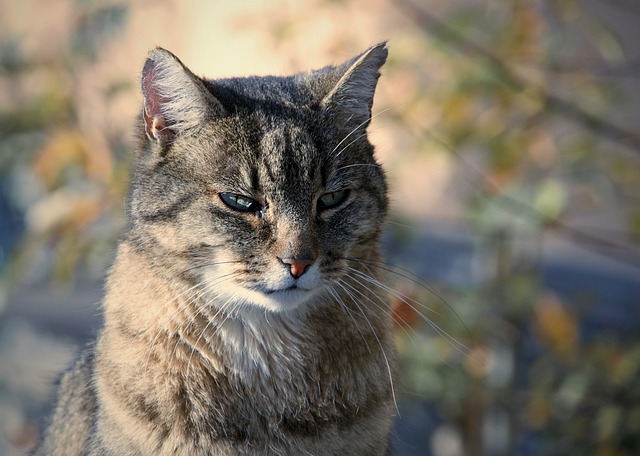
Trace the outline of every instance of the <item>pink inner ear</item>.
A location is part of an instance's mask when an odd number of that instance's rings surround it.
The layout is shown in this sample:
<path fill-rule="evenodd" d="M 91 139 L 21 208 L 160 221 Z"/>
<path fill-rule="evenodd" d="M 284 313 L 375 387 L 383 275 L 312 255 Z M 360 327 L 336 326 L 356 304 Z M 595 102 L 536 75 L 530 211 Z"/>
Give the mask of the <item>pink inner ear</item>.
<path fill-rule="evenodd" d="M 156 78 L 157 74 L 154 60 L 148 59 L 145 63 L 142 72 L 142 90 L 145 102 L 143 115 L 145 122 L 145 129 L 149 138 L 158 140 L 163 139 L 168 139 L 172 134 L 171 130 L 167 128 L 167 124 L 161 109 L 162 104 L 168 100 L 159 93 L 156 83 Z"/>

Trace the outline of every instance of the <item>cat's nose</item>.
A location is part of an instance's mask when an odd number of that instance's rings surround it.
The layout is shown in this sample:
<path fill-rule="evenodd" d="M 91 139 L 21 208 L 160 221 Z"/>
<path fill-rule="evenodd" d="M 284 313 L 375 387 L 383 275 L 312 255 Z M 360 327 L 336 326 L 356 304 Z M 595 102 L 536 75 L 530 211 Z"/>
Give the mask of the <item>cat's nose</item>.
<path fill-rule="evenodd" d="M 308 270 L 309 266 L 314 263 L 315 259 L 311 258 L 306 259 L 288 258 L 279 258 L 278 256 L 279 261 L 285 265 L 289 267 L 289 271 L 292 276 L 297 279 L 301 276 Z"/>

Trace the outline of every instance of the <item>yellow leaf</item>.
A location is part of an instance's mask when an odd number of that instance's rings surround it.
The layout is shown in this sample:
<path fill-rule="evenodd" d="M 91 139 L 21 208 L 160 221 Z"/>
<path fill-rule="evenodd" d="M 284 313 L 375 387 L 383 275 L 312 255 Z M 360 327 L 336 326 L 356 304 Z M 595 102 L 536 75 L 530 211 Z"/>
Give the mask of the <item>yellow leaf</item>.
<path fill-rule="evenodd" d="M 553 351 L 558 354 L 564 356 L 568 356 L 575 352 L 579 339 L 579 325 L 574 315 L 564 307 L 559 299 L 553 295 L 544 295 L 534 303 L 535 320 L 541 341 Z"/>
<path fill-rule="evenodd" d="M 33 165 L 34 172 L 40 178 L 44 185 L 50 189 L 54 187 L 58 181 L 60 175 L 67 165 L 78 160 L 83 154 L 82 150 L 83 148 L 82 142 L 78 134 L 67 130 L 54 133 L 40 150 Z"/>

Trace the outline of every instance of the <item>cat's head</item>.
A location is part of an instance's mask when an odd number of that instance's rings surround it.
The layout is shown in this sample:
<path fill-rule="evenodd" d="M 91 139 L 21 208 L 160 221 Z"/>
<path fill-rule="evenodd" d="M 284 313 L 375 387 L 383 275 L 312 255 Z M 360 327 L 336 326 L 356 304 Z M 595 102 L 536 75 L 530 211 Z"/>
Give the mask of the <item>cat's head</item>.
<path fill-rule="evenodd" d="M 257 306 L 279 312 L 294 309 L 332 291 L 354 266 L 377 256 L 378 239 L 387 208 L 386 186 L 383 172 L 373 157 L 374 150 L 366 135 L 379 71 L 388 54 L 384 42 L 340 65 L 287 77 L 257 77 L 211 80 L 199 79 L 166 49 L 151 50 L 142 72 L 144 107 L 140 128 L 142 140 L 132 187 L 131 208 L 132 229 L 130 237 L 160 265 L 171 265 L 195 283 L 193 296 L 206 296 L 221 306 Z"/>

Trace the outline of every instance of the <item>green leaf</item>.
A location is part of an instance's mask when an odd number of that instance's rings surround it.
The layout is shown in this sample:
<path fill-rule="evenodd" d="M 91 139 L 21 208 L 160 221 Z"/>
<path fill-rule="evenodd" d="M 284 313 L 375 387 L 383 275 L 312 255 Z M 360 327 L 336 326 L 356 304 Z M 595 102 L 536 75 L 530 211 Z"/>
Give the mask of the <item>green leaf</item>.
<path fill-rule="evenodd" d="M 567 205 L 568 201 L 567 191 L 564 185 L 558 181 L 554 180 L 549 180 L 543 184 L 538 191 L 534 201 L 534 208 L 543 218 L 550 219 L 556 219 L 563 212 Z"/>
<path fill-rule="evenodd" d="M 632 238 L 636 240 L 636 241 L 640 241 L 640 210 L 636 210 L 631 212 L 628 216 L 629 227 Z"/>

